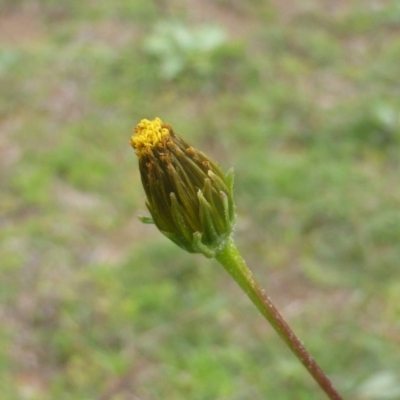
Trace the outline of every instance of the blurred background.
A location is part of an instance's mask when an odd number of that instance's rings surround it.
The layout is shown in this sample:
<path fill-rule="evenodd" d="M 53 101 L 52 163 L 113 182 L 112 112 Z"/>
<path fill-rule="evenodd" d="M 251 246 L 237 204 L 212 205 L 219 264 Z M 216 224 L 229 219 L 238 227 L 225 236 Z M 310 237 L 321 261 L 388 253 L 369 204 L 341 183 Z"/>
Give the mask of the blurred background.
<path fill-rule="evenodd" d="M 361 400 L 400 399 L 400 2 L 381 0 L 321 1 L 213 0 L 116 0 L 112 1 L 0 0 L 0 383 L 2 400 L 154 400 L 322 399 L 324 395 L 224 270 L 214 261 L 185 253 L 162 236 L 154 226 L 140 224 L 138 215 L 147 215 L 135 154 L 128 144 L 132 129 L 140 119 L 160 117 L 187 141 L 219 161 L 224 170 L 235 167 L 238 222 L 235 235 L 238 246 L 256 276 L 296 332 L 346 398 Z"/>

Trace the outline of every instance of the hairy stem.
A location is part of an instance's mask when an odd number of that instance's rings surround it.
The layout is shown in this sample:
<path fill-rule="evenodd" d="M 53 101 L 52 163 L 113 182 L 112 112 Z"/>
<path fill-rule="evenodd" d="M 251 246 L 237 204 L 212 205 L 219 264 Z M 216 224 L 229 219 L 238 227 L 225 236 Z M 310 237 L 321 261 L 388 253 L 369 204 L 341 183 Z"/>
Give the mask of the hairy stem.
<path fill-rule="evenodd" d="M 263 315 L 267 319 L 274 329 L 309 372 L 314 379 L 331 400 L 344 400 L 336 390 L 329 379 L 303 345 L 283 318 L 270 299 L 261 288 L 256 281 L 252 273 L 241 256 L 235 245 L 234 241 L 230 238 L 222 248 L 217 253 L 215 257 L 235 280 Z"/>

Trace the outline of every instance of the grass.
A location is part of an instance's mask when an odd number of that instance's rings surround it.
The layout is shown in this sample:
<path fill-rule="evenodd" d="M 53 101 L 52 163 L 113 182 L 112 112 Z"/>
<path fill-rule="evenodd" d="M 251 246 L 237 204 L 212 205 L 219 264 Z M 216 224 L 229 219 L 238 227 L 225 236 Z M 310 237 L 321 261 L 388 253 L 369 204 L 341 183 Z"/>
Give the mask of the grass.
<path fill-rule="evenodd" d="M 285 7 L 284 2 L 203 2 L 192 6 L 171 1 L 61 2 L 56 1 L 3 1 L 0 17 L 0 112 L 1 219 L 0 244 L 0 379 L 3 400 L 166 399 L 320 399 L 322 394 L 241 292 L 215 262 L 186 254 L 162 237 L 153 227 L 141 225 L 136 216 L 146 214 L 135 155 L 127 144 L 132 128 L 141 118 L 161 117 L 188 141 L 218 160 L 224 168 L 235 167 L 238 212 L 237 243 L 249 264 L 295 330 L 345 397 L 360 400 L 397 399 L 400 395 L 398 362 L 400 229 L 399 192 L 400 110 L 398 78 L 400 11 L 396 1 L 335 3 L 301 2 Z M 148 43 L 157 39 L 161 25 L 171 30 L 177 20 L 183 31 L 150 49 Z M 164 72 L 167 61 L 175 73 Z"/>

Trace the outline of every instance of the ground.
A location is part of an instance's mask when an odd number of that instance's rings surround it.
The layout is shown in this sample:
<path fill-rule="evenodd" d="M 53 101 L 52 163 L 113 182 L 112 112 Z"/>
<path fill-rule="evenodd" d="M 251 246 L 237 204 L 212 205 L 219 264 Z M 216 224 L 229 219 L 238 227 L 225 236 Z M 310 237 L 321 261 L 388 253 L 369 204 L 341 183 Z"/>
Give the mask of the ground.
<path fill-rule="evenodd" d="M 134 152 L 128 144 L 133 126 L 142 118 L 161 117 L 190 143 L 216 159 L 224 169 L 235 167 L 238 223 L 235 232 L 237 244 L 256 277 L 345 398 L 361 400 L 400 398 L 398 359 L 400 305 L 399 268 L 400 210 L 399 160 L 400 140 L 399 98 L 400 9 L 396 1 L 184 1 L 55 2 L 50 0 L 4 1 L 0 7 L 0 189 L 0 326 L 0 384 L 4 400 L 37 399 L 213 399 L 320 399 L 323 395 L 297 361 L 217 262 L 183 252 L 167 240 L 153 226 L 140 224 L 138 215 L 148 215 Z"/>

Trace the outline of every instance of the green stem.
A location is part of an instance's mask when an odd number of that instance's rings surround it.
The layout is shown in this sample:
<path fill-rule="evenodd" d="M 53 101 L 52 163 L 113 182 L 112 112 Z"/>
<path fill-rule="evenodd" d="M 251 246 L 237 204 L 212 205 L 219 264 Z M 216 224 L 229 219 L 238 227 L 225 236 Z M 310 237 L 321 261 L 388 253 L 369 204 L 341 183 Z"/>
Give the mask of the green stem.
<path fill-rule="evenodd" d="M 274 329 L 305 367 L 331 400 L 344 400 L 333 386 L 331 382 L 294 333 L 261 287 L 257 283 L 252 273 L 241 256 L 235 245 L 234 241 L 230 238 L 222 248 L 217 253 L 215 257 L 235 280 L 263 315 L 267 319 Z"/>

